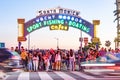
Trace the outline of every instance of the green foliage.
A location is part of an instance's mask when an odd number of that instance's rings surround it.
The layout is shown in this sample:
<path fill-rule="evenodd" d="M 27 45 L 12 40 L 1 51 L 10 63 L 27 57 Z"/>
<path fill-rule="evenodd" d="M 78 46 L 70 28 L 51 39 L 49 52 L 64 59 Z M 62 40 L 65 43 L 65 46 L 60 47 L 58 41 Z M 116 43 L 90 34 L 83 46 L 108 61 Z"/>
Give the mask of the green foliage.
<path fill-rule="evenodd" d="M 100 42 L 96 43 L 92 42 L 89 42 L 87 46 L 83 47 L 88 50 L 90 48 L 96 48 L 97 43 L 98 44 L 98 48 L 100 48 L 101 43 Z"/>

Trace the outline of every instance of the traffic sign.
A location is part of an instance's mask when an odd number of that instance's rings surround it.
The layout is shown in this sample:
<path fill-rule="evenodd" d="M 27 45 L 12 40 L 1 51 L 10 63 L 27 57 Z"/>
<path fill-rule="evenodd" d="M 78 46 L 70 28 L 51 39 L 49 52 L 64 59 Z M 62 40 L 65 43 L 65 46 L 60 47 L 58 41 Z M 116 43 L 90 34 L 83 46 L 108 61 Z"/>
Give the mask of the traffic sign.
<path fill-rule="evenodd" d="M 0 48 L 5 48 L 5 43 L 1 42 L 0 43 Z"/>

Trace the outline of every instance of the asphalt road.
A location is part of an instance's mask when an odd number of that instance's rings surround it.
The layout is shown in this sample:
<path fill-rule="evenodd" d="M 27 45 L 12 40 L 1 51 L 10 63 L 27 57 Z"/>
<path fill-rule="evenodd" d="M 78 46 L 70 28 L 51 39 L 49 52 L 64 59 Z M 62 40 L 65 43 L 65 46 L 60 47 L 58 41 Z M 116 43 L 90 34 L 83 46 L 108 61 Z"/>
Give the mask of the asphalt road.
<path fill-rule="evenodd" d="M 73 71 L 54 71 L 50 72 L 42 71 L 43 72 L 39 71 L 41 72 L 15 72 L 7 73 L 7 78 L 6 76 L 5 80 L 120 80 L 120 72 L 87 72 Z"/>

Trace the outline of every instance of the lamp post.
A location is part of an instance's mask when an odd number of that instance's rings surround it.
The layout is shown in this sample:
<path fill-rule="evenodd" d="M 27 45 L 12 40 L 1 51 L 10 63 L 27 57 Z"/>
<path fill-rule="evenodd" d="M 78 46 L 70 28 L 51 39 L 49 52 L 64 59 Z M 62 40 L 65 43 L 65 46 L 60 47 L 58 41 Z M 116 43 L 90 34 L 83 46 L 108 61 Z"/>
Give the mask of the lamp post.
<path fill-rule="evenodd" d="M 80 45 L 80 50 L 82 53 L 82 44 L 83 40 L 82 35 L 82 31 L 80 29 L 80 39 L 79 37 Z"/>
<path fill-rule="evenodd" d="M 57 40 L 57 49 L 59 49 L 59 38 L 55 38 L 57 37 L 54 38 Z"/>
<path fill-rule="evenodd" d="M 30 33 L 28 36 L 28 50 L 30 50 Z"/>

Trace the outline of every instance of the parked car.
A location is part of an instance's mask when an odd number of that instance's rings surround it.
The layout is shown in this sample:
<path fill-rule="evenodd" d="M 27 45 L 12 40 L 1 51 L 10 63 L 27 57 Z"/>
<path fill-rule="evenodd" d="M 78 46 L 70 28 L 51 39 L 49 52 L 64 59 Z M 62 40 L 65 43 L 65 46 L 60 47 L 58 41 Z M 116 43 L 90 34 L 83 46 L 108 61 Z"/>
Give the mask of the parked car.
<path fill-rule="evenodd" d="M 9 49 L 4 48 L 0 48 L 0 67 L 6 71 L 11 71 L 21 69 L 23 67 L 21 62 L 21 58 L 19 54 L 17 52 L 8 50 Z"/>

